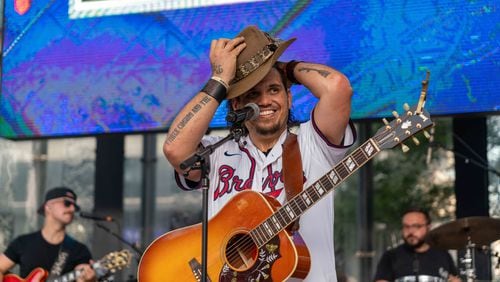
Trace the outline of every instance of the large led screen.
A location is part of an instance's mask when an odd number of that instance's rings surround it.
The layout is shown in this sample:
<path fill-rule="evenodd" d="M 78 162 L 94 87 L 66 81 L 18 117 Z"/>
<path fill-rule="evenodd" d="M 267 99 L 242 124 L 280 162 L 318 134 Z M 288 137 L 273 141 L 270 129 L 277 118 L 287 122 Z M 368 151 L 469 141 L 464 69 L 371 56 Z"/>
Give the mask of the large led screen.
<path fill-rule="evenodd" d="M 426 108 L 432 115 L 451 115 L 467 113 L 490 113 L 499 111 L 500 101 L 499 1 L 422 1 L 341 0 L 337 1 L 235 1 L 101 0 L 5 0 L 4 15 L 4 38 L 2 52 L 2 79 L 0 99 L 0 136 L 17 139 L 114 133 L 165 131 L 180 108 L 200 90 L 210 76 L 208 53 L 211 39 L 222 37 L 233 37 L 245 26 L 253 24 L 283 39 L 298 38 L 281 58 L 326 63 L 342 71 L 350 78 L 354 91 L 352 119 L 377 118 L 390 115 L 391 110 L 401 110 L 403 102 L 416 103 L 426 71 L 431 72 Z M 307 120 L 315 100 L 303 87 L 293 86 L 294 99 L 293 110 L 296 120 Z M 211 124 L 213 128 L 227 127 L 225 107 L 221 106 Z"/>

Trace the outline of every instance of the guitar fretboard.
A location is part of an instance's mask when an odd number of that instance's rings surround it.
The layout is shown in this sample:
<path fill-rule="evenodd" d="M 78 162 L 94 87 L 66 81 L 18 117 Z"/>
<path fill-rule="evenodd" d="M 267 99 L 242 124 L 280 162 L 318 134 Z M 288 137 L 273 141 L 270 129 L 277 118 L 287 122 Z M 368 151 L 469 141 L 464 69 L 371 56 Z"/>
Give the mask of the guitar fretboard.
<path fill-rule="evenodd" d="M 50 277 L 45 281 L 48 282 L 69 282 L 76 281 L 79 276 L 81 275 L 81 271 L 79 270 L 74 270 L 72 271 L 67 273 L 61 276 L 55 277 Z M 101 267 L 101 263 L 99 261 L 92 264 L 92 268 L 97 269 L 100 267 Z M 96 274 L 97 276 L 97 271 Z"/>
<path fill-rule="evenodd" d="M 372 158 L 380 151 L 374 140 L 370 138 L 362 145 L 347 156 L 325 175 L 286 203 L 272 215 L 250 232 L 250 235 L 259 248 L 263 246 L 280 232 L 293 222 L 308 209 L 334 189 L 348 177 Z"/>

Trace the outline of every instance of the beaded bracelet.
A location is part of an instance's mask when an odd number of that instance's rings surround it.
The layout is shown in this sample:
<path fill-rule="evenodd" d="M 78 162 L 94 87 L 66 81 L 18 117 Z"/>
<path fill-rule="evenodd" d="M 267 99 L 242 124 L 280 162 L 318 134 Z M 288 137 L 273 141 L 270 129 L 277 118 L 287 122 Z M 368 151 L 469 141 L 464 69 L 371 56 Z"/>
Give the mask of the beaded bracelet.
<path fill-rule="evenodd" d="M 219 104 L 226 98 L 227 94 L 227 89 L 223 83 L 214 79 L 213 79 L 208 80 L 208 81 L 200 92 L 203 92 L 214 98 Z"/>
<path fill-rule="evenodd" d="M 286 75 L 288 80 L 294 84 L 301 84 L 296 78 L 294 74 L 294 70 L 297 64 L 301 63 L 303 61 L 298 61 L 292 60 L 286 64 L 285 69 Z"/>

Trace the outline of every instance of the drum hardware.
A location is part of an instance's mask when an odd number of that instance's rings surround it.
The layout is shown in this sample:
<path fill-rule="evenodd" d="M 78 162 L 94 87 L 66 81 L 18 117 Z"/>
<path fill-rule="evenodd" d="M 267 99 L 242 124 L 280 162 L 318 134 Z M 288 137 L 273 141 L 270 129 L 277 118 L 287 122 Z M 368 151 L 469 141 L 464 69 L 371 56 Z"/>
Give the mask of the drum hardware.
<path fill-rule="evenodd" d="M 488 217 L 475 216 L 477 217 L 471 217 L 461 218 L 451 222 L 442 225 L 435 228 L 429 232 L 426 241 L 432 246 L 446 250 L 453 249 L 457 250 L 462 249 L 466 250 L 463 256 L 458 259 L 464 266 L 464 270 L 460 269 L 460 273 L 464 278 L 468 282 L 476 281 L 477 275 L 475 261 L 476 261 L 475 254 L 476 249 L 484 251 L 490 248 L 486 247 L 495 241 L 500 239 L 500 219 Z M 496 266 L 500 266 L 500 256 L 499 260 Z"/>
<path fill-rule="evenodd" d="M 410 276 L 406 276 L 395 279 L 394 282 L 446 282 L 444 278 L 426 275 L 422 275 L 414 276 L 416 275 L 412 275 Z"/>
<path fill-rule="evenodd" d="M 460 274 L 464 276 L 467 282 L 471 282 L 475 281 L 476 277 L 475 268 L 475 244 L 472 243 L 469 236 L 468 242 L 466 246 L 465 253 L 463 258 L 460 258 L 460 261 L 464 264 L 465 268 L 464 270 L 460 270 Z"/>
<path fill-rule="evenodd" d="M 440 248 L 449 250 L 452 249 L 464 249 L 471 240 L 476 246 L 486 246 L 495 241 L 500 239 L 500 219 L 488 217 L 483 217 L 478 216 L 474 217 L 469 217 L 461 218 L 437 227 L 430 231 L 427 238 L 427 242 L 431 245 Z"/>

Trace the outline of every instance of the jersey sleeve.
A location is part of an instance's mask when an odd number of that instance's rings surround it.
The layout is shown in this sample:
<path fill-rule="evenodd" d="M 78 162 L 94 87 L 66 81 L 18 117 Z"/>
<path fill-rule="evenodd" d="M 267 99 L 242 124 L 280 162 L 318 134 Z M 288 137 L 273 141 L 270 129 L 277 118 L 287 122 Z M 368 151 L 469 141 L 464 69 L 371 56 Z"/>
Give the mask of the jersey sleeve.
<path fill-rule="evenodd" d="M 311 120 L 301 124 L 299 129 L 300 143 L 300 148 L 302 155 L 306 157 L 302 159 L 306 167 L 308 156 L 313 159 L 323 159 L 330 167 L 337 163 L 341 159 L 342 159 L 347 151 L 356 141 L 356 131 L 353 123 L 350 120 L 346 128 L 342 144 L 338 145 L 332 144 L 325 136 L 316 125 L 312 113 L 311 116 Z M 310 165 L 314 165 L 313 161 Z"/>

